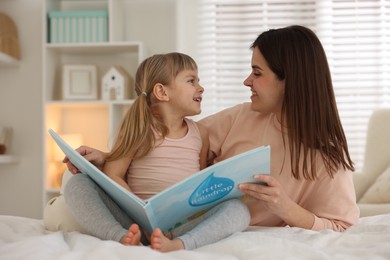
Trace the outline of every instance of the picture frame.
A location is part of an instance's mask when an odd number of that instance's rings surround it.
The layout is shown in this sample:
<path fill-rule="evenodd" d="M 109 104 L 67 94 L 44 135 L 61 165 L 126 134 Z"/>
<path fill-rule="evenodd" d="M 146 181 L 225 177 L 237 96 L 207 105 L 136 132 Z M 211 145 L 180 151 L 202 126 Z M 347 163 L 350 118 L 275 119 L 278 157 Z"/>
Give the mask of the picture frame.
<path fill-rule="evenodd" d="M 81 65 L 77 64 L 71 65 L 63 65 L 62 74 L 62 83 L 63 81 L 62 90 L 62 98 L 66 100 L 80 99 L 85 100 L 96 100 L 98 97 L 97 74 L 97 66 L 91 64 L 85 65 Z"/>

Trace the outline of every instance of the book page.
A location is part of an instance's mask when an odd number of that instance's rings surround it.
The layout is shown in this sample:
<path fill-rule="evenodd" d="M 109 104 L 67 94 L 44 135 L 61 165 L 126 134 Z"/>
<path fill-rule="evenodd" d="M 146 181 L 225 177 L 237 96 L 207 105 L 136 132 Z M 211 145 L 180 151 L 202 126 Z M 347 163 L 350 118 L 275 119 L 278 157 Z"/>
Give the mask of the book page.
<path fill-rule="evenodd" d="M 238 188 L 238 184 L 246 182 L 255 182 L 254 174 L 270 174 L 270 146 L 257 148 L 225 160 L 209 167 L 178 183 L 158 194 L 150 198 L 148 201 L 153 211 L 153 215 L 155 219 L 152 223 L 164 231 L 169 231 L 170 229 L 180 225 L 200 215 L 210 208 L 226 200 L 234 198 L 239 198 L 244 194 Z"/>
<path fill-rule="evenodd" d="M 141 199 L 118 184 L 105 174 L 101 171 L 94 165 L 88 161 L 71 147 L 59 136 L 52 130 L 50 128 L 49 132 L 57 144 L 73 164 L 84 174 L 86 174 L 98 184 L 127 214 L 139 224 L 143 227 L 149 230 L 151 229 L 151 226 L 147 212 L 145 210 L 146 203 Z"/>

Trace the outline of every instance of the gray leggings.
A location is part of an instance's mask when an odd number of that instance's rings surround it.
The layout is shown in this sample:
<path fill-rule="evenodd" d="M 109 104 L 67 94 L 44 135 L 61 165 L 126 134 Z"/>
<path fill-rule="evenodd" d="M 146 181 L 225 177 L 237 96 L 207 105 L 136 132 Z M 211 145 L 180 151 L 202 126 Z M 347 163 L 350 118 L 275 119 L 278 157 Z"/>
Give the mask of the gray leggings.
<path fill-rule="evenodd" d="M 125 235 L 126 235 L 131 224 L 135 222 L 97 185 L 86 174 L 78 174 L 71 177 L 67 183 L 64 190 L 65 201 L 70 208 L 80 225 L 88 231 L 92 235 L 104 240 L 110 240 L 119 241 Z M 182 240 L 186 249 L 194 249 L 220 240 L 227 237 L 235 232 L 243 231 L 249 225 L 250 219 L 250 214 L 246 205 L 237 199 L 233 199 L 224 202 L 213 208 L 203 215 L 171 231 L 174 238 L 178 238 Z M 141 243 L 148 244 L 144 235 Z"/>

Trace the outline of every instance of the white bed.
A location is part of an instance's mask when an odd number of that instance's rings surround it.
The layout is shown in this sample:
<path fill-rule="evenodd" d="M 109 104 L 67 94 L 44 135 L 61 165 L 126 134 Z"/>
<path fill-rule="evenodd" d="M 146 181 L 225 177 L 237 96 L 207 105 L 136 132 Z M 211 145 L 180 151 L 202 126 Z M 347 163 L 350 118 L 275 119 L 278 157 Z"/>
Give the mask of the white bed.
<path fill-rule="evenodd" d="M 355 259 L 390 259 L 390 214 L 361 218 L 359 223 L 343 233 L 334 232 L 329 230 L 318 232 L 288 227 L 280 228 L 251 228 L 245 232 L 238 233 L 217 243 L 200 248 L 193 251 L 179 251 L 168 253 L 159 253 L 147 247 L 134 247 L 124 246 L 114 241 L 103 241 L 96 238 L 78 233 L 50 232 L 44 229 L 42 220 L 13 216 L 0 215 L 0 259 L 82 259 L 140 259 L 144 260 L 151 259 L 210 259 L 214 260 L 221 259 Z"/>

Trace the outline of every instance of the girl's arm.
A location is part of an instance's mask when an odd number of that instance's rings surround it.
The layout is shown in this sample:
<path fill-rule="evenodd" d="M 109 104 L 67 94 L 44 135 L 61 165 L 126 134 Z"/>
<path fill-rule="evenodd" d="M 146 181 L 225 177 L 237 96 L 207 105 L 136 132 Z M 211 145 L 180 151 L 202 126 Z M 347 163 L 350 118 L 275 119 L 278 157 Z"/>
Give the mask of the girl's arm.
<path fill-rule="evenodd" d="M 129 166 L 132 160 L 130 156 L 129 156 L 113 161 L 107 161 L 104 165 L 103 172 L 112 179 L 127 190 L 131 192 L 132 192 L 130 189 L 126 179 L 126 174 Z"/>
<path fill-rule="evenodd" d="M 108 153 L 86 146 L 81 146 L 75 150 L 87 160 L 94 164 L 95 166 L 101 170 L 103 169 L 105 161 L 108 155 Z M 71 162 L 67 157 L 65 157 L 62 162 L 66 164 L 69 171 L 75 174 L 79 173 L 79 171 Z"/>
<path fill-rule="evenodd" d="M 200 169 L 201 170 L 207 167 L 207 160 L 209 148 L 209 138 L 207 129 L 204 126 L 197 123 L 198 128 L 200 132 L 202 140 L 202 147 L 199 155 Z"/>

